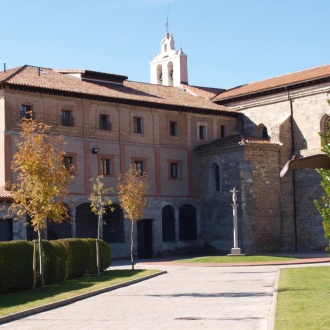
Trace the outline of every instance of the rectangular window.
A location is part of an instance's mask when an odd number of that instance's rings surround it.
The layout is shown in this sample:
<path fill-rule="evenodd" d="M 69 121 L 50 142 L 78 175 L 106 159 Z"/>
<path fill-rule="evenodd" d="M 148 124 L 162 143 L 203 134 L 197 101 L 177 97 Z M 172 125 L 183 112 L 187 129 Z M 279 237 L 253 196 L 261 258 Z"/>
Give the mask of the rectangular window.
<path fill-rule="evenodd" d="M 111 159 L 101 159 L 101 174 L 107 176 L 111 175 Z"/>
<path fill-rule="evenodd" d="M 171 162 L 170 167 L 171 178 L 179 178 L 179 164 L 177 163 L 172 163 Z"/>
<path fill-rule="evenodd" d="M 74 161 L 73 156 L 64 156 L 63 159 L 64 166 L 66 167 L 68 171 L 73 171 Z"/>
<path fill-rule="evenodd" d="M 138 160 L 134 161 L 135 164 L 138 169 L 142 172 L 143 172 L 145 171 L 144 166 L 144 162 L 141 160 Z"/>
<path fill-rule="evenodd" d="M 143 133 L 144 128 L 143 127 L 143 118 L 139 117 L 135 117 L 133 118 L 134 128 L 134 133 Z"/>
<path fill-rule="evenodd" d="M 226 129 L 226 125 L 221 125 L 220 130 L 220 136 L 221 138 L 225 138 L 227 135 Z"/>
<path fill-rule="evenodd" d="M 176 121 L 170 121 L 170 136 L 178 136 L 178 122 Z"/>
<path fill-rule="evenodd" d="M 73 116 L 72 111 L 66 110 L 62 110 L 61 113 L 61 124 L 64 126 L 73 126 L 74 124 Z"/>
<path fill-rule="evenodd" d="M 34 118 L 33 113 L 33 109 L 31 105 L 22 105 L 21 108 L 21 119 L 32 119 Z"/>
<path fill-rule="evenodd" d="M 109 131 L 111 130 L 111 126 L 110 117 L 109 115 L 100 115 L 99 120 L 99 129 L 103 130 L 107 130 Z"/>
<path fill-rule="evenodd" d="M 207 140 L 206 131 L 206 126 L 204 125 L 199 125 L 198 128 L 198 139 L 201 140 Z"/>
<path fill-rule="evenodd" d="M 168 173 L 169 179 L 182 179 L 182 161 L 180 160 L 168 160 Z"/>

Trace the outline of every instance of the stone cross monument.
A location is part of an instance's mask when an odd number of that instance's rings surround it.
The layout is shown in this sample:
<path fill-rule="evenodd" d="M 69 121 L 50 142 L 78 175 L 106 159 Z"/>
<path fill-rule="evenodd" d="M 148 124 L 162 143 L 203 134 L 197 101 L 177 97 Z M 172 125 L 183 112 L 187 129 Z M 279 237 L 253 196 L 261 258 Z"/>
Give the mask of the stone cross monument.
<path fill-rule="evenodd" d="M 234 246 L 231 250 L 231 254 L 229 255 L 242 255 L 241 252 L 240 248 L 238 246 L 238 233 L 237 214 L 237 206 L 238 208 L 237 199 L 237 193 L 239 192 L 234 186 L 233 190 L 230 190 L 231 193 L 232 191 L 232 197 L 233 205 L 232 203 L 233 211 L 233 234 Z"/>

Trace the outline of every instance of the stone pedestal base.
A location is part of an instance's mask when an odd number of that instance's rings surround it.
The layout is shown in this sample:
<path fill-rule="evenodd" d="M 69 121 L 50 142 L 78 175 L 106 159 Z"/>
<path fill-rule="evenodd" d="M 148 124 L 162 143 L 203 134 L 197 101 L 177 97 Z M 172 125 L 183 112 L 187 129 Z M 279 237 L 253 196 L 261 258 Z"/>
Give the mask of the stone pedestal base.
<path fill-rule="evenodd" d="M 239 248 L 232 248 L 231 250 L 231 254 L 227 254 L 230 256 L 243 256 L 246 254 L 241 254 L 241 249 Z"/>

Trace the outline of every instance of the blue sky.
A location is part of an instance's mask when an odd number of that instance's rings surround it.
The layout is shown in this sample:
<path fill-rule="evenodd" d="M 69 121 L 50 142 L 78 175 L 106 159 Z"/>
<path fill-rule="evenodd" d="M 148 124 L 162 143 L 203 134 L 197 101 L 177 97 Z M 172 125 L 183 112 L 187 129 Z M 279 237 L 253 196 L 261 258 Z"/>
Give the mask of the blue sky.
<path fill-rule="evenodd" d="M 1 29 L 0 56 L 0 72 L 5 62 L 7 69 L 26 64 L 51 68 L 84 69 L 127 75 L 133 81 L 149 82 L 149 63 L 160 50 L 160 42 L 166 31 L 165 22 L 169 16 L 169 32 L 174 35 L 176 49 L 181 47 L 188 56 L 188 75 L 189 83 L 194 85 L 227 88 L 330 63 L 330 18 L 330 0 L 136 0 L 9 0 L 0 0 Z"/>

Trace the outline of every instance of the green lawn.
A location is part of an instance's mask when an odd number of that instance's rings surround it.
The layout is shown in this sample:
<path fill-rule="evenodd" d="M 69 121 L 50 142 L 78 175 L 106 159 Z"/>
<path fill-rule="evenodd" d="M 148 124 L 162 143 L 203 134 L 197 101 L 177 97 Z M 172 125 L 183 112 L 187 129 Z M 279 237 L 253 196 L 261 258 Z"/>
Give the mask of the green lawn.
<path fill-rule="evenodd" d="M 231 263 L 252 262 L 265 262 L 288 261 L 298 259 L 300 258 L 287 257 L 267 256 L 258 255 L 254 255 L 252 256 L 209 256 L 190 258 L 177 260 L 174 262 L 187 263 Z"/>
<path fill-rule="evenodd" d="M 280 272 L 280 277 L 276 309 L 275 326 L 275 330 L 283 330 L 288 329 L 292 330 L 299 329 L 299 330 L 306 329 L 330 329 L 330 266 L 323 266 L 321 267 L 311 267 L 282 269 Z"/>
<path fill-rule="evenodd" d="M 34 292 L 31 290 L 5 294 L 0 294 L 0 317 L 36 307 L 44 305 L 90 292 L 137 279 L 143 277 L 158 273 L 160 271 L 150 270 L 112 270 L 101 273 L 101 277 L 90 276 L 71 280 L 48 286 L 42 292 L 39 288 Z"/>

